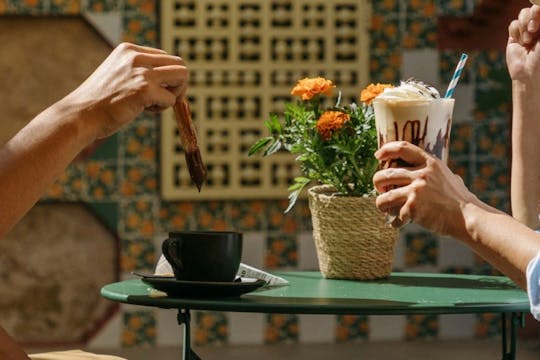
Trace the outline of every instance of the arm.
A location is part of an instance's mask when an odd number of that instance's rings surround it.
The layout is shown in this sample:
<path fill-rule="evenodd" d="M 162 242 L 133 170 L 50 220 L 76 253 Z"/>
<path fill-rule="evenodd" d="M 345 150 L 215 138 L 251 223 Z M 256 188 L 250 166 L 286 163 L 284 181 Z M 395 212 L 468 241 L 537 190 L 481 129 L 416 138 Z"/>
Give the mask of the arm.
<path fill-rule="evenodd" d="M 29 360 L 29 357 L 25 353 L 23 349 L 8 335 L 2 327 L 0 327 L 0 359 L 9 360 Z"/>
<path fill-rule="evenodd" d="M 394 226 L 398 226 L 409 219 L 428 229 L 444 235 L 449 235 L 464 242 L 478 254 L 526 290 L 526 268 L 531 259 L 537 255 L 540 250 L 540 235 L 525 226 L 506 214 L 482 202 L 466 188 L 461 178 L 453 173 L 442 161 L 428 154 L 421 149 L 407 142 L 390 142 L 375 153 L 379 160 L 401 159 L 410 164 L 409 168 L 390 168 L 377 172 L 374 177 L 374 183 L 377 191 L 382 192 L 389 187 L 400 186 L 378 196 L 376 202 L 377 207 L 384 212 L 400 207 L 400 212 Z"/>
<path fill-rule="evenodd" d="M 0 203 L 2 207 L 0 219 L 0 239 L 4 236 L 12 227 L 39 199 L 41 195 L 57 178 L 80 151 L 97 139 L 108 136 L 129 122 L 146 109 L 158 111 L 175 103 L 176 98 L 184 94 L 188 73 L 181 58 L 169 55 L 160 50 L 128 44 L 120 44 L 86 81 L 71 93 L 38 115 L 0 149 Z"/>
<path fill-rule="evenodd" d="M 540 227 L 540 222 L 538 217 L 540 213 L 540 44 L 539 40 L 540 16 L 540 6 L 532 6 L 521 11 L 518 18 L 509 25 L 509 38 L 507 48 L 507 62 L 510 75 L 512 79 L 513 106 L 512 127 L 512 167 L 511 198 L 513 215 L 516 219 L 530 227 L 536 229 Z"/>

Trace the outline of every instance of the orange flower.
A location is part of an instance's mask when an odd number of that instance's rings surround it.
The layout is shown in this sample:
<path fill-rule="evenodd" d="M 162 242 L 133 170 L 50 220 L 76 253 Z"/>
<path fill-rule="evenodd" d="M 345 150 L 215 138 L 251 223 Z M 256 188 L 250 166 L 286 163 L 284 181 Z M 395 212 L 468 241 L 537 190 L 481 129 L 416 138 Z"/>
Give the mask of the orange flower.
<path fill-rule="evenodd" d="M 331 80 L 328 80 L 321 77 L 314 78 L 306 78 L 299 80 L 295 87 L 291 91 L 291 95 L 296 96 L 300 96 L 304 100 L 310 100 L 315 96 L 319 94 L 331 95 L 333 90 L 335 86 Z"/>
<path fill-rule="evenodd" d="M 382 84 L 378 83 L 376 84 L 372 84 L 368 85 L 365 89 L 363 89 L 360 96 L 360 100 L 366 104 L 369 105 L 373 100 L 375 98 L 384 91 L 385 88 L 391 88 L 394 86 L 390 84 Z"/>
<path fill-rule="evenodd" d="M 333 132 L 342 128 L 344 123 L 350 120 L 350 115 L 339 111 L 325 111 L 317 121 L 316 127 L 320 135 L 326 140 L 331 139 Z"/>

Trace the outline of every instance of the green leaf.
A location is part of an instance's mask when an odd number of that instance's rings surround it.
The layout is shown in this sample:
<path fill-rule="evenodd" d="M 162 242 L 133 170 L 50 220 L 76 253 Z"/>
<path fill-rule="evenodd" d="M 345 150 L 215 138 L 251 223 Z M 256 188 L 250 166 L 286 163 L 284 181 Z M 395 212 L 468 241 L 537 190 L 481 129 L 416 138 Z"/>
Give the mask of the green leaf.
<path fill-rule="evenodd" d="M 282 145 L 281 142 L 277 138 L 266 150 L 264 153 L 264 156 L 268 156 L 271 155 L 276 152 L 280 149 Z"/>
<path fill-rule="evenodd" d="M 272 141 L 274 140 L 274 138 L 270 136 L 268 137 L 266 137 L 259 140 L 250 148 L 248 152 L 248 156 L 250 156 L 254 154 L 259 152 L 265 147 Z"/>

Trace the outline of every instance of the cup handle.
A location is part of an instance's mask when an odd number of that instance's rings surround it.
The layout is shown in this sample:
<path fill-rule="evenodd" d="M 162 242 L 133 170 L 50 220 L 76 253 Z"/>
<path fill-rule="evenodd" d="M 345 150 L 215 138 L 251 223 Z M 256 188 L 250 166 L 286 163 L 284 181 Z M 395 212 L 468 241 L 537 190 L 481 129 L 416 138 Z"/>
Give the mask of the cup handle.
<path fill-rule="evenodd" d="M 182 272 L 184 268 L 182 262 L 171 254 L 174 254 L 178 252 L 176 250 L 177 242 L 169 240 L 168 238 L 163 241 L 162 246 L 162 252 L 165 257 L 170 264 L 172 265 L 173 269 L 177 269 L 178 271 Z"/>

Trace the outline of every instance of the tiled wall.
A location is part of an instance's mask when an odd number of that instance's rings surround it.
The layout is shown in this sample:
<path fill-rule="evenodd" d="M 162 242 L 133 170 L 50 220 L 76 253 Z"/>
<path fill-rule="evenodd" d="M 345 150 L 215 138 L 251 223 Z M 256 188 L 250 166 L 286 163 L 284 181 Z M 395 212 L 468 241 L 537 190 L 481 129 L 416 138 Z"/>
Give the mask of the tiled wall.
<path fill-rule="evenodd" d="M 309 213 L 306 202 L 300 203 L 291 213 L 284 215 L 287 201 L 240 201 L 164 202 L 160 200 L 158 185 L 158 117 L 145 114 L 123 131 L 107 140 L 88 160 L 72 165 L 47 195 L 47 199 L 86 201 L 122 240 L 121 271 L 126 274 L 133 270 L 148 271 L 152 269 L 163 234 L 172 229 L 238 229 L 246 234 L 244 262 L 269 269 L 312 269 L 316 266 Z M 198 344 L 360 341 L 384 339 L 418 339 L 468 337 L 487 337 L 498 334 L 498 317 L 490 315 L 414 316 L 310 316 L 199 312 L 193 315 L 195 322 L 193 337 Z M 501 209 L 508 210 L 508 165 L 510 86 L 504 63 L 504 54 L 499 51 L 469 51 L 470 59 L 456 94 L 457 99 L 451 149 L 451 166 L 481 198 Z M 404 0 L 373 1 L 373 26 L 370 69 L 373 81 L 394 82 L 412 75 L 444 89 L 461 51 L 438 51 L 436 27 L 432 17 L 439 14 L 467 15 L 472 12 L 476 1 Z M 156 1 L 145 0 L 31 1 L 0 0 L 0 15 L 27 14 L 82 14 L 99 26 L 112 26 L 107 36 L 114 41 L 125 40 L 153 46 L 158 46 Z M 490 267 L 453 239 L 443 239 L 411 225 L 402 232 L 395 263 L 398 270 L 441 271 L 467 273 L 494 273 Z M 93 347 L 164 345 L 178 344 L 180 336 L 174 311 L 158 310 L 122 305 L 121 312 L 90 342 Z"/>

